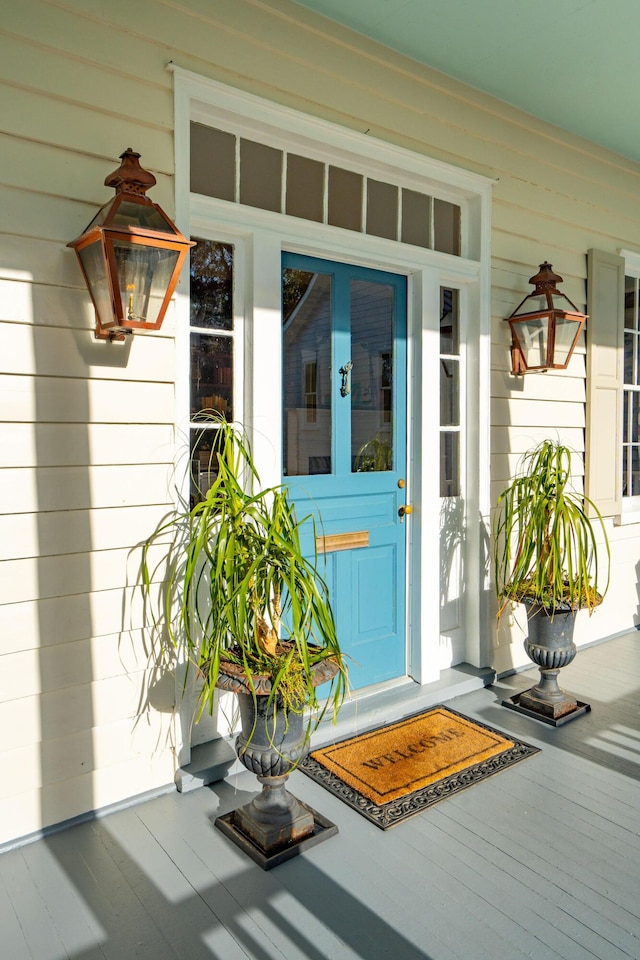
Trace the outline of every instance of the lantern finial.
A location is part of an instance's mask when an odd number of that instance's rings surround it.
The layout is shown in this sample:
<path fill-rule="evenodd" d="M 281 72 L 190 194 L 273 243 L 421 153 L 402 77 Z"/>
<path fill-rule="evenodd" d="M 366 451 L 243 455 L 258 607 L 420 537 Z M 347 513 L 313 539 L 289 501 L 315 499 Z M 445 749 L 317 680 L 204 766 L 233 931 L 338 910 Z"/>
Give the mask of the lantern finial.
<path fill-rule="evenodd" d="M 104 181 L 105 185 L 114 188 L 117 194 L 124 193 L 139 196 L 145 196 L 147 190 L 154 186 L 157 182 L 155 176 L 140 166 L 139 159 L 141 155 L 130 147 L 119 156 L 122 162 L 119 168 L 111 173 Z"/>
<path fill-rule="evenodd" d="M 552 265 L 546 261 L 539 265 L 539 272 L 529 279 L 528 283 L 535 284 L 536 292 L 543 292 L 548 289 L 555 288 L 556 284 L 563 282 L 563 277 L 553 272 Z"/>

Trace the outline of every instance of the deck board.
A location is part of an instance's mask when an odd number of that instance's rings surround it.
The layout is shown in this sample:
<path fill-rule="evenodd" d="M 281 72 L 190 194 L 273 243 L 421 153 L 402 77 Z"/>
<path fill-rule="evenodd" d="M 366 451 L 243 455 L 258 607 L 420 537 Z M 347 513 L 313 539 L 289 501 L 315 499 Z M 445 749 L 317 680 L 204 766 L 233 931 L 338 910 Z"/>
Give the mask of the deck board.
<path fill-rule="evenodd" d="M 291 777 L 291 791 L 339 825 L 340 835 L 265 874 L 213 826 L 215 817 L 248 800 L 257 791 L 256 779 L 243 772 L 226 781 L 183 794 L 172 793 L 0 854 L 0 924 L 3 960 L 262 960 L 639 960 L 640 950 L 640 637 L 636 632 L 583 651 L 564 672 L 563 685 L 592 704 L 592 712 L 563 727 L 555 729 L 503 708 L 500 701 L 531 684 L 536 672 L 509 677 L 490 688 L 471 691 L 449 702 L 456 710 L 538 746 L 542 752 L 384 832 L 298 772 Z"/>

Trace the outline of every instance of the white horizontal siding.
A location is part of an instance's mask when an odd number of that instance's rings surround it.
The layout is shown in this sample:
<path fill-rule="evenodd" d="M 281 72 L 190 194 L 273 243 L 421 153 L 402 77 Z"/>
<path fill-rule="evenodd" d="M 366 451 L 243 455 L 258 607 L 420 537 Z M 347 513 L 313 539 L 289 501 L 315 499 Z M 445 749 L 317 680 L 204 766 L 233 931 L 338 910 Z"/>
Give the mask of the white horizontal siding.
<path fill-rule="evenodd" d="M 166 504 L 155 506 L 144 506 L 102 509 L 53 511 L 48 513 L 8 514 L 0 516 L 0 560 L 53 556 L 97 550 L 106 550 L 138 543 L 150 534 L 164 514 Z"/>
<path fill-rule="evenodd" d="M 89 323 L 82 328 L 72 330 L 20 323 L 0 323 L 0 340 L 3 345 L 2 370 L 6 374 L 94 378 L 107 378 L 111 380 L 172 381 L 174 377 L 174 359 L 173 342 L 167 338 L 150 335 L 128 338 L 125 344 L 111 344 L 92 340 L 88 334 Z"/>
<path fill-rule="evenodd" d="M 75 511 L 79 511 L 117 507 L 130 507 L 138 505 L 165 504 L 172 494 L 167 477 L 153 464 L 119 466 L 92 466 L 89 472 L 84 466 L 66 467 L 43 467 L 0 470 L 0 514 L 33 514 L 41 512 Z"/>
<path fill-rule="evenodd" d="M 142 677 L 135 675 L 108 677 L 89 684 L 81 684 L 4 702 L 0 707 L 0 716 L 4 728 L 0 735 L 0 751 L 5 752 L 12 747 L 18 747 L 47 740 L 54 740 L 92 728 L 98 728 L 117 722 L 130 721 L 133 729 L 135 717 L 140 708 Z M 20 727 L 12 732 L 7 722 L 11 716 Z"/>
<path fill-rule="evenodd" d="M 141 751 L 139 755 L 131 754 L 127 737 L 120 735 L 121 753 L 127 758 L 109 766 L 99 768 L 69 779 L 48 781 L 45 787 L 22 790 L 0 801 L 0 843 L 24 836 L 38 829 L 40 823 L 54 824 L 84 814 L 89 810 L 103 808 L 122 801 L 124 788 L 127 797 L 134 797 L 158 786 L 172 783 L 175 766 L 172 751 L 164 747 L 161 740 L 155 752 Z M 100 732 L 96 730 L 93 736 L 99 736 Z"/>
<path fill-rule="evenodd" d="M 86 583 L 83 593 L 0 605 L 0 626 L 3 638 L 3 650 L 9 652 L 61 644 L 67 642 L 115 634 L 125 635 L 130 630 L 140 629 L 143 623 L 142 599 L 138 591 L 133 589 L 134 579 L 125 593 L 122 587 L 100 590 L 95 583 Z M 148 650 L 149 662 L 153 662 L 152 650 Z"/>
<path fill-rule="evenodd" d="M 159 747 L 166 747 L 161 738 L 158 743 L 158 732 L 141 723 L 134 730 L 131 720 L 127 719 L 104 727 L 98 737 L 93 729 L 83 730 L 46 743 L 46 750 L 42 749 L 43 744 L 35 743 L 0 755 L 6 775 L 0 785 L 0 801 L 11 796 L 16 782 L 33 791 L 50 784 L 73 780 L 101 769 L 120 766 L 122 762 L 122 742 L 129 744 L 128 756 L 130 760 L 137 760 L 145 765 L 155 753 L 161 754 Z M 167 738 L 170 732 L 166 723 L 162 734 Z M 169 777 L 174 773 L 169 769 Z"/>
<path fill-rule="evenodd" d="M 123 575 L 129 585 L 139 581 L 141 552 L 128 546 L 107 550 L 93 550 L 89 552 L 6 560 L 2 562 L 0 582 L 0 604 L 21 604 L 28 601 L 45 600 L 82 595 L 93 589 L 103 591 L 122 589 Z M 28 637 L 12 634 L 5 636 L 2 648 L 4 654 L 15 648 L 19 650 L 28 649 Z M 151 566 L 160 562 L 163 547 L 159 546 L 148 553 Z M 40 638 L 35 634 L 32 639 L 37 647 Z"/>
<path fill-rule="evenodd" d="M 21 560 L 6 560 L 2 562 L 0 582 L 0 604 L 18 604 L 34 600 L 46 600 L 83 594 L 92 589 L 109 590 L 122 589 L 123 571 L 128 583 L 136 583 L 141 557 L 140 552 L 127 547 L 111 550 L 92 550 L 86 553 L 57 554 L 51 557 L 31 557 Z M 19 650 L 29 649 L 27 636 L 21 640 L 16 636 Z M 5 654 L 10 650 L 8 643 L 4 643 L 2 649 Z M 32 641 L 38 646 L 38 636 L 33 636 Z"/>
<path fill-rule="evenodd" d="M 166 425 L 108 424 L 97 423 L 89 425 L 50 423 L 43 416 L 43 423 L 8 423 L 2 425 L 5 464 L 6 468 L 19 467 L 31 467 L 41 469 L 49 467 L 78 465 L 86 467 L 88 459 L 93 461 L 93 466 L 112 463 L 119 464 L 156 463 L 160 468 L 158 478 L 166 483 L 171 469 L 165 462 L 174 452 L 174 430 Z"/>
<path fill-rule="evenodd" d="M 21 699 L 123 676 L 134 677 L 138 674 L 142 675 L 147 665 L 148 651 L 147 647 L 148 639 L 141 630 L 137 630 L 74 641 L 6 654 L 0 658 L 0 698 L 4 701 Z M 135 717 L 137 703 L 130 714 Z"/>

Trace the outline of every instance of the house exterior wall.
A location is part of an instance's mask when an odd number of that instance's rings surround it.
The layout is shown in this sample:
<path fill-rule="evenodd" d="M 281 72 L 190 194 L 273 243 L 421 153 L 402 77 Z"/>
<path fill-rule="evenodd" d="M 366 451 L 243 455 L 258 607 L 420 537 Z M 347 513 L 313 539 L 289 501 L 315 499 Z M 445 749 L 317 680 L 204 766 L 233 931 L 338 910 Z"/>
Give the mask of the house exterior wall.
<path fill-rule="evenodd" d="M 511 378 L 507 317 L 529 289 L 528 279 L 545 258 L 565 277 L 564 292 L 581 307 L 586 301 L 586 249 L 638 248 L 640 166 L 555 128 L 324 20 L 285 0 L 180 0 L 170 5 L 159 1 L 23 0 L 4 9 L 0 46 L 1 122 L 0 137 L 0 376 L 2 435 L 0 447 L 0 767 L 0 843 L 171 782 L 174 769 L 171 720 L 173 687 L 151 669 L 139 597 L 133 588 L 137 567 L 134 545 L 150 532 L 171 504 L 176 434 L 174 317 L 156 335 L 136 337 L 123 346 L 92 341 L 92 312 L 73 253 L 65 244 L 81 232 L 110 192 L 102 184 L 121 151 L 132 145 L 158 180 L 151 198 L 174 213 L 174 101 L 168 61 L 207 77 L 438 160 L 493 178 L 491 411 L 492 503 L 512 472 L 520 454 L 544 436 L 559 436 L 579 452 L 585 448 L 585 349 L 578 348 L 567 373 Z M 612 542 L 613 586 L 603 608 L 578 624 L 580 643 L 629 629 L 636 621 L 639 527 L 607 523 Z M 504 621 L 494 645 L 492 665 L 500 672 L 524 663 L 519 630 Z"/>

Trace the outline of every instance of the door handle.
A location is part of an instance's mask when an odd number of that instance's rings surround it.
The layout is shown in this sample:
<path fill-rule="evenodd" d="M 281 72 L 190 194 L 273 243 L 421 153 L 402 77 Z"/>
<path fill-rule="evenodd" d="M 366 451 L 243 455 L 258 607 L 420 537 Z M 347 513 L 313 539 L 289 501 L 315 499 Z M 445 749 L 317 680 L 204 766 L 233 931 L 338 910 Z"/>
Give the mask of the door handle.
<path fill-rule="evenodd" d="M 340 390 L 341 397 L 347 397 L 350 393 L 351 388 L 350 385 L 350 375 L 353 365 L 352 361 L 350 360 L 338 369 L 342 379 Z"/>
<path fill-rule="evenodd" d="M 412 513 L 413 509 L 411 505 L 406 504 L 401 506 L 400 506 L 398 510 L 398 514 L 400 518 L 400 522 L 404 522 L 404 516 Z"/>

